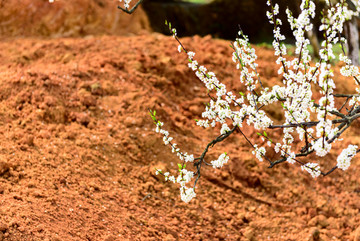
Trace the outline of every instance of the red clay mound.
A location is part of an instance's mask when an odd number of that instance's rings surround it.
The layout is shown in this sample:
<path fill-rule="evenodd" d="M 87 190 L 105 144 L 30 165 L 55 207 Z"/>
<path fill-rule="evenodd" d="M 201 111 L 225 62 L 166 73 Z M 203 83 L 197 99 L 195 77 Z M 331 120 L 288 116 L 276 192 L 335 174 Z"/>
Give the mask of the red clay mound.
<path fill-rule="evenodd" d="M 204 108 L 203 103 L 208 101 L 205 89 L 186 65 L 186 56 L 176 53 L 177 45 L 173 38 L 155 34 L 132 37 L 100 37 L 81 39 L 60 39 L 44 40 L 22 39 L 4 41 L 0 43 L 0 180 L 0 240 L 264 240 L 359 240 L 360 206 L 360 162 L 357 156 L 347 172 L 337 171 L 327 177 L 314 180 L 296 165 L 284 164 L 271 169 L 255 160 L 248 143 L 238 134 L 212 149 L 209 158 L 214 158 L 222 151 L 227 151 L 232 159 L 221 171 L 206 167 L 197 187 L 197 197 L 188 204 L 181 202 L 177 186 L 166 183 L 153 173 L 155 166 L 164 170 L 175 170 L 177 159 L 162 143 L 161 137 L 152 131 L 154 127 L 146 109 L 156 109 L 168 130 L 183 150 L 199 155 L 203 149 L 217 134 L 196 127 L 193 119 L 198 118 Z M 194 37 L 183 39 L 184 45 L 195 51 L 197 59 L 215 72 L 221 80 L 240 91 L 239 78 L 230 57 L 232 52 L 225 41 Z M 266 85 L 278 81 L 275 74 L 274 57 L 270 50 L 258 49 L 260 70 Z M 355 128 L 347 133 L 342 145 L 350 143 L 359 144 L 359 130 Z M 322 161 L 323 166 L 333 166 L 339 146 L 334 149 L 332 157 Z M 251 139 L 257 135 L 245 128 Z"/>
<path fill-rule="evenodd" d="M 149 23 L 146 15 L 140 6 L 134 14 L 129 16 L 117 8 L 118 1 L 102 0 L 83 0 L 57 1 L 50 3 L 46 0 L 2 0 L 0 8 L 0 36 L 6 37 L 11 36 L 31 36 L 60 37 L 111 34 L 121 35 L 138 34 L 144 31 L 150 31 Z"/>

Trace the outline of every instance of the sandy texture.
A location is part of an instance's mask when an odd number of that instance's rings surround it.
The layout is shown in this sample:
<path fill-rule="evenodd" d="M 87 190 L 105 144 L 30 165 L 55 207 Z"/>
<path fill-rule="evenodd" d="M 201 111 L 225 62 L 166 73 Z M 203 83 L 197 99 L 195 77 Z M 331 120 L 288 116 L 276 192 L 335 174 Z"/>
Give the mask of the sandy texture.
<path fill-rule="evenodd" d="M 0 0 L 0 36 L 4 37 L 15 36 L 62 37 L 113 34 L 120 35 L 132 35 L 146 32 L 151 30 L 148 19 L 141 6 L 131 15 L 126 14 L 117 8 L 119 1 L 113 0 L 73 0 L 69 1 L 57 0 L 50 4 L 48 0 Z"/>
<path fill-rule="evenodd" d="M 173 38 L 156 34 L 127 37 L 91 37 L 80 39 L 61 39 L 47 40 L 31 39 L 3 40 L 0 44 L 0 187 L 0 240 L 231 240 L 360 240 L 360 204 L 360 162 L 357 156 L 347 172 L 336 171 L 330 176 L 314 180 L 297 165 L 284 164 L 271 169 L 255 160 L 246 141 L 238 134 L 211 150 L 208 161 L 225 150 L 229 153 L 232 161 L 221 170 L 205 168 L 197 190 L 197 197 L 189 204 L 181 203 L 177 186 L 163 181 L 161 177 L 153 175 L 155 166 L 164 170 L 175 170 L 177 159 L 162 143 L 160 136 L 153 132 L 154 126 L 146 109 L 156 109 L 168 130 L 182 149 L 197 156 L 218 132 L 204 131 L 194 123 L 194 118 L 199 118 L 208 99 L 205 89 L 186 65 L 186 56 L 176 53 L 177 45 Z M 239 91 L 244 89 L 239 83 L 227 41 L 194 37 L 183 39 L 184 45 L 196 51 L 196 57 L 226 83 Z M 266 85 L 278 82 L 272 51 L 258 48 L 260 72 Z M 359 144 L 359 122 L 346 134 L 343 142 L 335 147 L 331 155 L 320 161 L 325 168 L 334 166 L 339 148 L 351 143 Z M 342 81 L 337 90 L 352 89 L 351 82 Z M 253 130 L 245 128 L 245 132 L 253 139 L 257 136 Z M 274 108 L 273 116 L 282 116 L 278 108 Z"/>

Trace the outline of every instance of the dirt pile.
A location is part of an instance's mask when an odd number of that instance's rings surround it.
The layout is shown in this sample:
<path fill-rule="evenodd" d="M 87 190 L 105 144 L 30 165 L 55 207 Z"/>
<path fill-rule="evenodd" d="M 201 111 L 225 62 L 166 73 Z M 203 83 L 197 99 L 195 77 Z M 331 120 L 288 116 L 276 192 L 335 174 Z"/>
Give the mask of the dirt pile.
<path fill-rule="evenodd" d="M 62 37 L 111 34 L 124 35 L 138 34 L 144 31 L 150 31 L 149 23 L 146 15 L 142 9 L 138 8 L 136 12 L 130 16 L 117 9 L 119 1 L 99 0 L 72 0 L 70 5 L 65 1 L 57 1 L 50 3 L 46 0 L 2 0 L 0 3 L 0 36 L 4 37 L 15 36 L 23 36 Z"/>
<path fill-rule="evenodd" d="M 129 37 L 89 37 L 85 39 L 55 39 L 49 40 L 27 39 L 7 40 L 0 43 L 0 171 L 0 240 L 232 240 L 359 240 L 360 208 L 360 162 L 357 156 L 348 172 L 337 171 L 330 176 L 313 180 L 308 174 L 301 172 L 299 166 L 284 164 L 271 169 L 255 160 L 248 145 L 240 135 L 236 135 L 212 150 L 208 159 L 214 158 L 222 151 L 227 151 L 232 159 L 221 171 L 206 167 L 197 189 L 197 197 L 189 205 L 180 201 L 178 187 L 167 183 L 153 173 L 155 167 L 175 171 L 177 159 L 162 143 L 161 138 L 152 131 L 154 127 L 146 109 L 156 109 L 168 130 L 183 150 L 199 155 L 203 149 L 217 134 L 197 128 L 193 120 L 199 117 L 208 99 L 205 89 L 188 68 L 186 56 L 176 53 L 177 45 L 173 38 L 154 34 Z M 182 39 L 186 47 L 196 51 L 196 57 L 229 86 L 241 91 L 244 87 L 240 86 L 227 41 L 194 37 Z M 258 49 L 260 72 L 266 85 L 277 81 L 273 54 L 269 49 Z M 344 145 L 351 139 L 354 144 L 360 144 L 359 129 L 354 129 L 345 136 Z M 330 159 L 328 166 L 333 166 L 338 150 L 337 146 Z M 245 128 L 250 138 L 256 138 L 256 133 Z M 349 88 L 350 84 L 343 82 L 342 88 Z"/>

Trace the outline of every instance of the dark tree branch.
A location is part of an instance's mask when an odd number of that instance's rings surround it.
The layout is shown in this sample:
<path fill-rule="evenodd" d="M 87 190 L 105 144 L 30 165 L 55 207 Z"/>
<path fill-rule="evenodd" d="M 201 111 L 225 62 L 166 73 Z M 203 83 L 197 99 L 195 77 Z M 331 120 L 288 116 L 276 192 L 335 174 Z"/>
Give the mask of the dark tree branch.
<path fill-rule="evenodd" d="M 196 175 L 197 173 L 197 177 L 194 183 L 194 189 L 201 175 L 201 165 L 204 161 L 205 163 L 204 159 L 210 147 L 212 147 L 217 143 L 222 141 L 229 137 L 238 127 L 239 126 L 235 126 L 229 131 L 224 134 L 222 134 L 215 139 L 209 143 L 207 145 L 205 149 L 201 155 L 200 158 L 196 158 L 200 161 L 194 162 L 194 166 L 197 168 Z"/>

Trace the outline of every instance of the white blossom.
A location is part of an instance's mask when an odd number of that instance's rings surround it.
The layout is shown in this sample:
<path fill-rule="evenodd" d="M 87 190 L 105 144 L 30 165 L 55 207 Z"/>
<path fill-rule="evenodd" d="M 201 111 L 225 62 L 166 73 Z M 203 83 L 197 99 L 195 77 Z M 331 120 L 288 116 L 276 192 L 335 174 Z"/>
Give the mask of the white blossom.
<path fill-rule="evenodd" d="M 253 156 L 254 154 L 258 160 L 262 162 L 263 161 L 262 157 L 263 159 L 263 156 L 265 156 L 266 151 L 265 147 L 261 147 L 259 148 L 258 149 L 257 144 L 254 145 L 255 150 L 253 151 L 252 152 Z"/>
<path fill-rule="evenodd" d="M 291 153 L 290 153 L 286 160 L 287 160 L 287 162 L 291 163 L 289 164 L 294 164 L 295 162 L 295 153 L 293 152 Z"/>
<path fill-rule="evenodd" d="M 301 166 L 301 168 L 304 172 L 304 170 L 310 173 L 313 178 L 315 178 L 319 176 L 320 176 L 321 172 L 320 170 L 320 166 L 316 163 L 308 163 L 306 164 Z"/>
<path fill-rule="evenodd" d="M 181 187 L 180 190 L 181 200 L 185 202 L 186 203 L 190 202 L 195 196 L 196 198 L 196 192 L 195 194 L 194 188 L 188 188 L 184 186 L 185 187 Z"/>
<path fill-rule="evenodd" d="M 330 144 L 325 140 L 322 139 L 324 138 L 319 138 L 315 143 L 313 147 L 317 155 L 321 157 L 325 156 L 331 149 L 331 144 Z"/>
<path fill-rule="evenodd" d="M 230 129 L 226 123 L 225 122 L 222 126 L 220 133 L 223 134 L 225 134 L 230 131 Z"/>
<path fill-rule="evenodd" d="M 357 152 L 358 146 L 354 145 L 349 145 L 348 148 L 344 149 L 338 157 L 337 160 L 337 167 L 345 171 L 346 170 L 349 168 L 351 161 L 351 159 L 355 156 Z"/>
<path fill-rule="evenodd" d="M 128 9 L 129 7 L 129 3 L 130 5 L 131 0 L 124 0 L 124 5 L 125 9 Z M 122 0 L 119 0 L 119 2 L 122 2 Z"/>
<path fill-rule="evenodd" d="M 211 163 L 214 169 L 215 168 L 220 168 L 225 164 L 228 162 L 229 158 L 229 157 L 226 153 L 222 153 L 224 154 L 221 154 L 217 160 L 215 160 L 211 161 Z"/>

